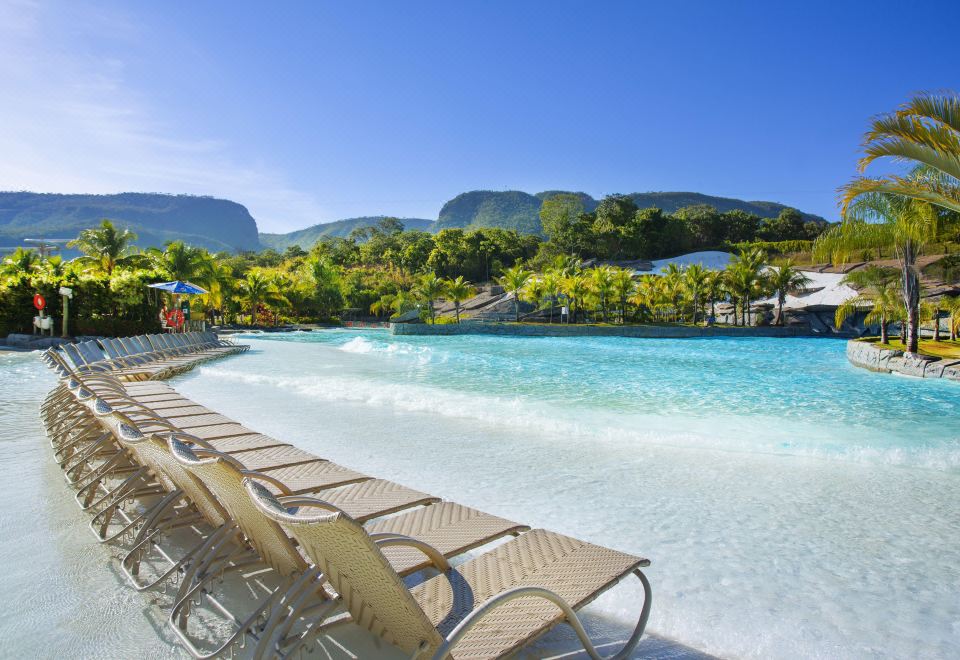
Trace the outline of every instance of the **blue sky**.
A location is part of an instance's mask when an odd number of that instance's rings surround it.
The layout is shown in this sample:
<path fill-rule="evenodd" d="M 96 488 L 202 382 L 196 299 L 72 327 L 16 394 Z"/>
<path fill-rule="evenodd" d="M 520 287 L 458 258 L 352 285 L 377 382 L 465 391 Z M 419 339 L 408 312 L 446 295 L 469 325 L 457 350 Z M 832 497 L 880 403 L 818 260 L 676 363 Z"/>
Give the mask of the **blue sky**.
<path fill-rule="evenodd" d="M 871 115 L 894 108 L 916 90 L 960 87 L 955 43 L 960 23 L 960 3 L 924 3 L 922 11 L 895 2 L 472 2 L 95 3 L 0 0 L 0 189 L 104 193 L 131 190 L 215 195 L 246 204 L 264 231 L 285 231 L 345 217 L 380 214 L 434 218 L 445 200 L 470 189 L 573 189 L 599 196 L 615 192 L 690 190 L 727 196 L 778 201 L 835 219 L 835 189 L 854 173 L 860 138 Z"/>

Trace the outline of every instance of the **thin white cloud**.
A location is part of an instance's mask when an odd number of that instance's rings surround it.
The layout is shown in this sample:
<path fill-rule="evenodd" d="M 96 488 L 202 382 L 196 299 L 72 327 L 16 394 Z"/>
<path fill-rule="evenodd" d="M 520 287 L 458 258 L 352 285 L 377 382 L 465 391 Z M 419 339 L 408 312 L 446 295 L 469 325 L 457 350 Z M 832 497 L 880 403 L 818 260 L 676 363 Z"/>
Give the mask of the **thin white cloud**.
<path fill-rule="evenodd" d="M 106 193 L 126 191 L 164 192 L 209 195 L 231 199 L 247 206 L 263 231 L 282 231 L 306 226 L 329 216 L 310 193 L 292 187 L 282 172 L 266 166 L 245 164 L 251 157 L 218 136 L 196 135 L 168 126 L 125 76 L 126 65 L 121 57 L 95 54 L 95 49 L 83 47 L 86 40 L 108 38 L 125 48 L 136 49 L 138 29 L 128 18 L 91 7 L 54 8 L 27 0 L 0 2 L 0 85 L 5 100 L 0 105 L 0 190 Z"/>

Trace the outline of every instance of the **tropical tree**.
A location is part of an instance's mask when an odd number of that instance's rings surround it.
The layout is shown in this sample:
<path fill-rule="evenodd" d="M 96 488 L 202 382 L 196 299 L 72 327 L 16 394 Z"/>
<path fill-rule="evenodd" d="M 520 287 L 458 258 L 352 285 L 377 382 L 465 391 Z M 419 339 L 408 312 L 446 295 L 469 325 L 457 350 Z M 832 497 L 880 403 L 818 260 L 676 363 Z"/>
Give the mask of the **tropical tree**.
<path fill-rule="evenodd" d="M 675 263 L 671 262 L 663 269 L 661 279 L 659 290 L 673 308 L 673 321 L 682 320 L 683 297 L 685 292 L 685 287 L 684 274 L 682 268 Z"/>
<path fill-rule="evenodd" d="M 246 274 L 244 279 L 239 282 L 238 289 L 244 302 L 249 305 L 251 320 L 251 325 L 256 325 L 257 315 L 260 304 L 273 304 L 281 297 L 274 282 L 269 274 L 259 269 L 253 269 Z"/>
<path fill-rule="evenodd" d="M 448 279 L 444 284 L 444 292 L 447 298 L 454 303 L 456 319 L 458 325 L 460 322 L 460 310 L 461 302 L 475 295 L 475 291 L 469 282 L 466 282 L 462 276 L 458 276 L 454 279 Z"/>
<path fill-rule="evenodd" d="M 170 280 L 192 281 L 206 287 L 209 283 L 208 279 L 213 267 L 213 260 L 211 256 L 205 249 L 188 245 L 182 241 L 178 240 L 167 243 L 163 252 L 153 249 L 146 251 L 153 262 L 154 268 L 159 271 Z"/>
<path fill-rule="evenodd" d="M 693 315 L 692 322 L 696 325 L 701 301 L 707 282 L 708 272 L 700 263 L 689 265 L 684 271 L 684 283 L 686 288 L 690 294 L 693 305 Z"/>
<path fill-rule="evenodd" d="M 561 291 L 561 282 L 563 275 L 564 269 L 557 269 L 551 268 L 545 272 L 540 281 L 542 289 L 542 297 L 543 301 L 549 308 L 549 323 L 552 324 L 554 308 L 558 297 Z"/>
<path fill-rule="evenodd" d="M 943 297 L 940 302 L 944 310 L 949 316 L 949 335 L 950 341 L 957 341 L 958 331 L 960 331 L 960 295 L 951 297 Z"/>
<path fill-rule="evenodd" d="M 821 235 L 814 244 L 814 258 L 825 258 L 834 263 L 845 263 L 852 257 L 866 249 L 892 247 L 900 266 L 902 280 L 900 289 L 907 315 L 907 352 L 914 353 L 918 351 L 919 331 L 920 273 L 915 262 L 926 246 L 937 239 L 940 233 L 940 217 L 930 204 L 908 197 L 883 193 L 861 193 L 847 204 L 842 222 Z"/>
<path fill-rule="evenodd" d="M 520 300 L 524 290 L 530 282 L 532 276 L 531 272 L 525 269 L 520 264 L 517 264 L 505 270 L 502 275 L 498 280 L 500 284 L 504 287 L 505 291 L 513 296 L 515 313 L 515 321 L 519 323 L 520 317 L 519 310 Z"/>
<path fill-rule="evenodd" d="M 608 306 L 609 300 L 614 292 L 614 272 L 612 268 L 607 266 L 599 266 L 591 270 L 589 275 L 591 288 L 592 293 L 597 297 L 602 315 L 603 322 L 606 323 L 608 318 Z"/>
<path fill-rule="evenodd" d="M 864 321 L 865 326 L 879 324 L 882 344 L 888 344 L 888 326 L 891 321 L 902 315 L 903 307 L 898 288 L 898 273 L 893 269 L 880 267 L 871 264 L 861 270 L 854 271 L 846 275 L 842 281 L 860 291 L 858 295 L 843 302 L 835 311 L 835 326 L 839 329 L 847 318 L 861 308 L 869 307 L 870 310 Z"/>
<path fill-rule="evenodd" d="M 20 248 L 18 247 L 16 250 L 3 260 L 1 272 L 5 275 L 29 274 L 40 266 L 41 260 L 36 250 Z"/>
<path fill-rule="evenodd" d="M 628 302 L 636 289 L 636 282 L 634 278 L 634 271 L 626 268 L 617 268 L 613 270 L 612 281 L 612 292 L 619 302 L 620 308 L 620 318 L 621 324 L 625 324 L 626 320 Z"/>
<path fill-rule="evenodd" d="M 201 297 L 202 302 L 209 308 L 223 312 L 224 308 L 228 305 L 236 280 L 229 266 L 225 262 L 213 261 L 205 278 L 205 283 L 208 293 Z"/>
<path fill-rule="evenodd" d="M 581 270 L 561 278 L 561 292 L 568 297 L 570 308 L 570 313 L 569 317 L 575 325 L 585 297 L 589 294 L 589 282 Z"/>
<path fill-rule="evenodd" d="M 783 308 L 788 294 L 796 293 L 803 290 L 811 280 L 801 271 L 796 268 L 791 260 L 787 259 L 780 267 L 771 268 L 767 275 L 767 285 L 777 298 L 778 306 L 777 320 L 776 324 L 782 326 L 784 322 L 783 315 Z"/>
<path fill-rule="evenodd" d="M 435 311 L 434 306 L 435 300 L 443 295 L 445 288 L 445 283 L 432 271 L 422 275 L 414 292 L 420 298 L 426 303 L 431 323 L 435 323 Z"/>
<path fill-rule="evenodd" d="M 763 283 L 762 271 L 765 259 L 765 253 L 760 248 L 752 248 L 738 252 L 731 261 L 726 270 L 726 280 L 727 286 L 731 293 L 742 306 L 742 312 L 741 319 L 744 326 L 751 325 L 750 308 L 753 297 L 762 293 Z"/>
<path fill-rule="evenodd" d="M 960 212 L 960 96 L 954 92 L 936 93 L 925 92 L 917 95 L 897 110 L 874 118 L 863 142 L 864 155 L 858 163 L 858 168 L 861 173 L 873 162 L 884 157 L 915 165 L 907 176 L 893 175 L 882 177 L 857 177 L 840 189 L 843 211 L 861 195 L 889 194 L 924 202 L 956 212 Z"/>
<path fill-rule="evenodd" d="M 98 228 L 91 228 L 81 231 L 77 239 L 69 242 L 67 246 L 81 251 L 84 256 L 76 258 L 79 263 L 89 263 L 97 266 L 109 276 L 117 266 L 132 266 L 144 261 L 134 244 L 137 238 L 136 234 L 128 229 L 118 230 L 110 220 L 104 218 Z"/>
<path fill-rule="evenodd" d="M 316 305 L 316 311 L 325 318 L 334 316 L 343 307 L 344 299 L 341 287 L 341 273 L 339 267 L 335 266 L 327 256 L 312 256 L 303 263 L 301 274 L 308 292 L 307 299 Z"/>
<path fill-rule="evenodd" d="M 716 302 L 724 296 L 724 280 L 722 271 L 708 271 L 704 283 L 704 295 L 710 306 L 710 317 L 715 318 L 715 308 Z"/>

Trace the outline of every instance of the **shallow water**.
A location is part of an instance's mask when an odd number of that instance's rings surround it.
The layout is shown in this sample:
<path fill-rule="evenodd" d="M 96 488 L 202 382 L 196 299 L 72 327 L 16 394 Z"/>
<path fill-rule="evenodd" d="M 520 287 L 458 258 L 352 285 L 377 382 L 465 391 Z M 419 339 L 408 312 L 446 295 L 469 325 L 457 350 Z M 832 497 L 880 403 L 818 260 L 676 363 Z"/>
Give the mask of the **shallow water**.
<path fill-rule="evenodd" d="M 176 380 L 182 392 L 253 427 L 360 470 L 495 513 L 649 557 L 656 600 L 650 630 L 711 653 L 737 657 L 956 657 L 960 651 L 960 421 L 960 385 L 868 373 L 846 363 L 843 343 L 826 340 L 726 339 L 693 340 L 555 339 L 471 337 L 395 338 L 383 332 L 332 331 L 255 337 L 251 354 L 207 365 Z M 603 598 L 596 608 L 625 621 L 635 612 L 637 591 L 626 587 Z"/>

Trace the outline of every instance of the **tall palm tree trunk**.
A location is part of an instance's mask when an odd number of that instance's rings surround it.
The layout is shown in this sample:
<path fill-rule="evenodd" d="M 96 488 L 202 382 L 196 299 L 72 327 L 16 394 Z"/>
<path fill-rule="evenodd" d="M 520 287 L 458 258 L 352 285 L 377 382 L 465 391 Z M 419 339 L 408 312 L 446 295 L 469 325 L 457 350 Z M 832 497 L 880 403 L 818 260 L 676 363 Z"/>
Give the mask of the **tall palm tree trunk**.
<path fill-rule="evenodd" d="M 455 304 L 456 323 L 460 325 L 460 301 L 456 299 Z"/>
<path fill-rule="evenodd" d="M 919 338 L 919 303 L 920 291 L 919 276 L 914 267 L 915 257 L 912 241 L 907 241 L 903 247 L 902 262 L 903 286 L 903 296 L 907 314 L 907 335 L 906 340 L 907 352 L 912 353 L 918 352 Z"/>
<path fill-rule="evenodd" d="M 881 344 L 888 344 L 889 339 L 888 334 L 887 319 L 885 314 L 881 316 L 880 332 L 881 334 Z"/>
<path fill-rule="evenodd" d="M 941 337 L 940 336 L 940 308 L 934 308 L 933 313 L 934 332 L 933 339 L 934 341 L 939 342 Z"/>

